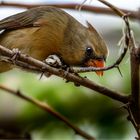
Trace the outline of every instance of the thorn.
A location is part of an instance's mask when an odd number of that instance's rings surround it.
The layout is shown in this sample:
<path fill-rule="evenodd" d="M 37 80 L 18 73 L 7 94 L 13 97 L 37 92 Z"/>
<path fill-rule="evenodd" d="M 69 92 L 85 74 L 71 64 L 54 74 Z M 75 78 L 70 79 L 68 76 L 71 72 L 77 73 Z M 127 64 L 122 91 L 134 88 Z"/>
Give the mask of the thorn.
<path fill-rule="evenodd" d="M 40 81 L 42 77 L 43 77 L 44 73 L 45 72 L 42 72 L 39 78 Z"/>
<path fill-rule="evenodd" d="M 121 76 L 122 78 L 123 76 L 119 67 L 120 66 L 116 66 L 116 67 L 118 70 Z"/>

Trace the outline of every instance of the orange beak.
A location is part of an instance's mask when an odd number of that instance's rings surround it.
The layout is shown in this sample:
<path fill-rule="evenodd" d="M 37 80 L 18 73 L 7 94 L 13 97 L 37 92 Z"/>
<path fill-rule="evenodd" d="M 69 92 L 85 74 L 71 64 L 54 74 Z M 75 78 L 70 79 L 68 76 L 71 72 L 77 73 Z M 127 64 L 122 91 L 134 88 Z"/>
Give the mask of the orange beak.
<path fill-rule="evenodd" d="M 86 66 L 90 67 L 94 67 L 101 68 L 105 67 L 105 63 L 104 60 L 96 60 L 90 59 L 86 64 Z M 96 71 L 96 74 L 99 76 L 103 76 L 103 71 Z"/>

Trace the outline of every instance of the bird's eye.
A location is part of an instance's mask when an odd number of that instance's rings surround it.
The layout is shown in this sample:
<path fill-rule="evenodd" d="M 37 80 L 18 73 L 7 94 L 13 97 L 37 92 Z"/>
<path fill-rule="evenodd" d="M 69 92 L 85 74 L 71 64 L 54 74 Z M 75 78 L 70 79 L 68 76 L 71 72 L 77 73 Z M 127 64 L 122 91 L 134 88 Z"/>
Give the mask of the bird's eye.
<path fill-rule="evenodd" d="M 91 47 L 87 47 L 86 50 L 86 54 L 87 56 L 91 56 L 93 53 L 93 49 Z"/>

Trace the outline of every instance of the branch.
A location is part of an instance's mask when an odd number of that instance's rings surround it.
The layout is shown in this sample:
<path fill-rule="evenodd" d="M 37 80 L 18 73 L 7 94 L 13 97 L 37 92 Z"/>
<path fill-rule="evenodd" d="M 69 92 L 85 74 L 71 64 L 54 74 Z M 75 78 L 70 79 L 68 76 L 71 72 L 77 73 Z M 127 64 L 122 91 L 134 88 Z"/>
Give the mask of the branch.
<path fill-rule="evenodd" d="M 77 8 L 76 7 L 80 5 L 79 3 L 73 4 L 75 3 L 61 4 L 41 4 L 43 5 L 39 4 L 23 4 L 17 3 L 3 2 L 3 0 L 0 4 L 0 6 L 5 7 L 13 7 L 28 8 L 28 9 L 31 8 L 41 6 L 46 6 L 44 5 L 50 6 L 54 6 L 59 8 L 70 9 L 77 10 Z M 101 14 L 116 15 L 108 8 L 98 7 L 94 6 L 82 5 L 81 10 L 84 11 L 93 12 L 97 14 Z M 140 20 L 140 11 L 138 10 L 139 11 L 134 11 L 122 9 L 120 9 L 122 12 L 123 10 L 123 12 L 128 14 L 129 12 L 129 16 L 130 18 Z"/>
<path fill-rule="evenodd" d="M 132 114 L 131 116 L 133 116 L 133 119 L 129 121 L 133 122 L 136 122 L 136 126 L 135 128 L 137 132 L 138 136 L 137 140 L 138 139 L 140 139 L 140 47 L 133 47 L 131 53 L 131 81 L 132 99 L 130 103 L 130 107 Z"/>
<path fill-rule="evenodd" d="M 58 119 L 62 121 L 69 127 L 74 130 L 76 134 L 78 134 L 83 137 L 90 140 L 95 140 L 95 138 L 91 136 L 74 125 L 65 117 L 58 112 L 56 111 L 50 106 L 46 103 L 40 101 L 36 99 L 30 97 L 23 94 L 19 91 L 15 91 L 4 86 L 0 85 L 0 89 L 5 91 L 16 96 L 29 102 L 35 105 L 41 109 L 49 113 Z"/>
<path fill-rule="evenodd" d="M 113 68 L 118 68 L 119 70 L 119 65 L 122 61 L 125 56 L 125 55 L 127 51 L 127 47 L 126 49 L 125 47 L 123 52 L 118 59 L 117 59 L 115 63 L 109 66 L 101 68 L 91 67 L 70 67 L 70 71 L 76 73 L 78 73 L 81 72 L 79 73 L 84 72 L 99 71 L 105 71 L 109 70 Z"/>
<path fill-rule="evenodd" d="M 98 85 L 95 83 L 87 79 L 76 75 L 72 73 L 68 73 L 68 72 L 62 69 L 58 69 L 50 66 L 40 61 L 28 56 L 29 55 L 19 54 L 19 56 L 14 63 L 13 63 L 13 59 L 11 62 L 11 57 L 13 56 L 13 52 L 10 50 L 0 45 L 0 53 L 1 57 L 3 56 L 9 58 L 4 62 L 7 62 L 11 63 L 15 65 L 20 66 L 21 62 L 25 65 L 25 64 L 28 65 L 35 67 L 36 71 L 35 69 L 35 72 L 43 73 L 48 72 L 50 73 L 58 76 L 68 80 L 69 81 L 73 82 L 79 85 L 81 85 L 88 88 L 96 91 L 111 98 L 121 102 L 123 103 L 127 103 L 129 99 L 129 96 L 123 95 L 122 93 L 108 89 L 108 88 Z M 34 70 L 31 69 L 31 71 L 34 71 Z M 27 70 L 27 67 L 26 68 Z"/>

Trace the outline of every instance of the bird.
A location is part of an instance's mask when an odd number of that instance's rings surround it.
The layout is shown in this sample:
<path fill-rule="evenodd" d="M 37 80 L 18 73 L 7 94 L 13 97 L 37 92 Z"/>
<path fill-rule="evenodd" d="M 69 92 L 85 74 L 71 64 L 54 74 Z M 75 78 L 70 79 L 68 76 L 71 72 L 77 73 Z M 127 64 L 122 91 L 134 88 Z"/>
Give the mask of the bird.
<path fill-rule="evenodd" d="M 48 56 L 53 55 L 57 55 L 62 61 L 62 62 L 68 66 L 91 67 L 99 67 L 101 68 L 105 66 L 105 62 L 108 55 L 108 48 L 103 38 L 91 24 L 87 21 L 87 26 L 83 25 L 72 16 L 63 10 L 62 9 L 50 6 L 41 6 L 39 7 L 32 8 L 25 11 L 5 18 L 0 21 L 0 31 L 4 31 L 0 35 L 0 45 L 12 50 L 13 49 L 18 49 L 22 53 L 24 53 L 32 57 L 41 61 L 45 60 Z M 10 64 L 4 62 L 0 62 L 0 73 L 8 71 L 14 68 L 14 66 Z M 96 71 L 96 75 L 102 76 L 104 71 Z"/>

